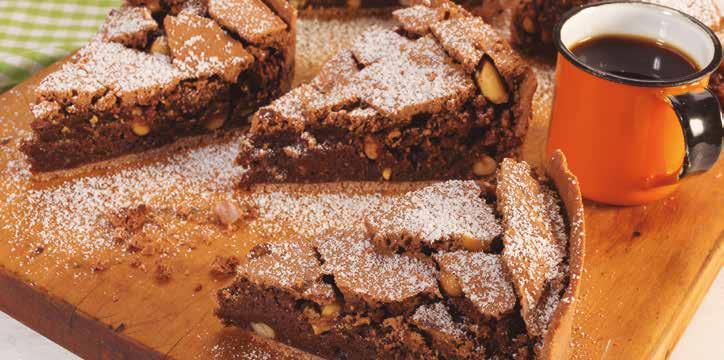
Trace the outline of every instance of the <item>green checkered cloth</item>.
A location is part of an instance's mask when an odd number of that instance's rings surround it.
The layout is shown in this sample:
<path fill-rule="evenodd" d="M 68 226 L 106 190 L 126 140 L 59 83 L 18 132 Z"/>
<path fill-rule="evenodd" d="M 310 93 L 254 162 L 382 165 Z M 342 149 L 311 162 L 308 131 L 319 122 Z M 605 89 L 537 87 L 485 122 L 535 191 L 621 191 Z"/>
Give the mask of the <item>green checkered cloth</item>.
<path fill-rule="evenodd" d="M 81 46 L 93 36 L 111 8 L 117 7 L 121 0 L 0 0 L 0 92 L 8 89 L 30 75 L 62 58 Z"/>

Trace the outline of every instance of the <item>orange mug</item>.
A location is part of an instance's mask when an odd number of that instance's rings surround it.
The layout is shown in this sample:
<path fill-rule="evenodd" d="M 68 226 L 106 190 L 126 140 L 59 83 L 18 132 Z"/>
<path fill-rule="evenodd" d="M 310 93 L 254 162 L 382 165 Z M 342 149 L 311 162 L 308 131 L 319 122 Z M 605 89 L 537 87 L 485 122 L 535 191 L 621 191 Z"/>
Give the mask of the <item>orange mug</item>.
<path fill-rule="evenodd" d="M 719 67 L 722 56 L 721 45 L 716 35 L 701 22 L 679 11 L 659 5 L 630 1 L 598 3 L 577 8 L 565 14 L 556 27 L 554 34 L 558 52 L 555 96 L 546 152 L 561 148 L 567 157 L 570 168 L 578 177 L 583 194 L 588 199 L 615 205 L 638 205 L 669 196 L 676 188 L 682 177 L 708 170 L 717 160 L 721 151 L 723 135 L 721 109 L 717 97 L 707 89 L 710 75 Z M 607 35 L 620 35 L 649 39 L 680 50 L 693 60 L 699 70 L 684 77 L 660 80 L 643 80 L 607 72 L 589 65 L 580 60 L 571 49 L 585 41 Z"/>

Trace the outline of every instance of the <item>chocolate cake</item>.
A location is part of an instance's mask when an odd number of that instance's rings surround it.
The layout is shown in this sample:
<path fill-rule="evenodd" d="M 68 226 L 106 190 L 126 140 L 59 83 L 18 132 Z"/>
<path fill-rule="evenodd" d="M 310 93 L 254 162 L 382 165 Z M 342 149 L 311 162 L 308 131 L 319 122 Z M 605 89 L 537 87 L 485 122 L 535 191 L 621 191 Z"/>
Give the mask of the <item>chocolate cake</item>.
<path fill-rule="evenodd" d="M 313 13 L 329 11 L 330 10 L 338 12 L 342 11 L 349 12 L 353 12 L 358 10 L 375 9 L 398 8 L 418 1 L 416 0 L 291 0 L 292 5 L 301 11 Z M 466 0 L 464 1 L 454 1 L 457 3 L 466 6 L 470 6 L 481 5 L 483 1 Z M 436 1 L 428 1 L 433 4 Z"/>
<path fill-rule="evenodd" d="M 395 226 L 386 226 L 390 214 L 383 205 L 367 213 L 368 232 L 334 234 L 311 241 L 281 239 L 256 246 L 239 266 L 236 281 L 218 292 L 219 306 L 216 313 L 226 325 L 237 326 L 326 358 L 347 359 L 401 358 L 410 359 L 477 359 L 484 358 L 561 359 L 568 355 L 573 312 L 582 269 L 584 232 L 581 196 L 576 179 L 568 170 L 562 154 L 558 151 L 547 163 L 545 176 L 537 176 L 526 163 L 505 159 L 497 171 L 497 187 L 483 182 L 453 181 L 431 184 L 419 190 L 403 194 L 386 205 L 390 208 L 404 206 Z M 468 249 L 458 241 L 463 236 L 494 238 L 493 245 Z M 411 241 L 374 242 L 380 232 L 392 239 L 407 238 Z M 478 214 L 459 220 L 453 219 L 462 209 Z M 422 213 L 423 220 L 413 219 L 412 214 Z M 444 200 L 445 205 L 428 207 Z"/>
<path fill-rule="evenodd" d="M 27 155 L 34 172 L 44 172 L 74 167 L 160 146 L 184 136 L 213 132 L 220 128 L 237 127 L 246 123 L 250 113 L 290 89 L 293 72 L 296 13 L 285 0 L 204 0 L 130 0 L 111 12 L 95 37 L 58 70 L 44 78 L 35 90 L 36 101 L 33 106 L 32 137 L 22 144 L 21 149 Z"/>
<path fill-rule="evenodd" d="M 513 18 L 511 23 L 512 37 L 512 42 L 522 50 L 530 52 L 540 52 L 553 54 L 555 50 L 553 46 L 553 34 L 554 26 L 566 12 L 578 6 L 601 2 L 601 0 L 520 0 L 513 13 Z M 721 16 L 716 0 L 699 0 L 695 1 L 685 0 L 648 0 L 647 2 L 655 3 L 677 9 L 697 18 L 707 25 L 717 30 L 719 29 Z"/>
<path fill-rule="evenodd" d="M 242 146 L 238 160 L 239 165 L 249 168 L 241 180 L 242 184 L 277 182 L 321 182 L 345 180 L 394 180 L 470 179 L 490 177 L 503 157 L 518 157 L 531 113 L 531 100 L 536 88 L 535 76 L 527 65 L 492 28 L 457 5 L 447 1 L 423 2 L 394 12 L 399 26 L 393 30 L 373 28 L 360 35 L 350 48 L 339 52 L 325 63 L 317 77 L 262 108 L 253 117 L 248 142 Z"/>

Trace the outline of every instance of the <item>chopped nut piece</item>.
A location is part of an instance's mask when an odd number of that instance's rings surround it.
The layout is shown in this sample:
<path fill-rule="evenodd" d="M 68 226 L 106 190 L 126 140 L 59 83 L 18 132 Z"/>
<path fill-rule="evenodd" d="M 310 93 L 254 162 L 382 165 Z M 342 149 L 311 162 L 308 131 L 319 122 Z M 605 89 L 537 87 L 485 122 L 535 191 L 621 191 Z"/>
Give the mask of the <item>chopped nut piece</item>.
<path fill-rule="evenodd" d="M 213 208 L 213 211 L 216 216 L 221 224 L 228 226 L 236 222 L 241 216 L 241 212 L 237 206 L 232 202 L 228 200 L 224 200 L 216 203 Z"/>
<path fill-rule="evenodd" d="M 465 249 L 472 252 L 478 252 L 483 250 L 484 249 L 483 242 L 479 239 L 474 238 L 469 236 L 464 236 L 462 239 L 462 244 Z"/>
<path fill-rule="evenodd" d="M 390 180 L 392 174 L 392 170 L 389 168 L 384 168 L 382 172 L 382 176 L 384 180 Z"/>
<path fill-rule="evenodd" d="M 459 281 L 456 276 L 450 273 L 442 271 L 440 274 L 439 281 L 442 288 L 445 293 L 449 296 L 454 297 L 458 297 L 464 295 L 461 287 Z"/>
<path fill-rule="evenodd" d="M 151 46 L 150 51 L 152 53 L 167 55 L 171 54 L 170 53 L 170 50 L 167 39 L 165 36 L 158 36 L 154 41 Z"/>
<path fill-rule="evenodd" d="M 236 274 L 236 269 L 240 262 L 236 256 L 223 256 L 217 255 L 213 261 L 211 265 L 211 273 L 218 276 L 228 276 Z"/>
<path fill-rule="evenodd" d="M 275 338 L 275 332 L 271 327 L 264 323 L 259 323 L 251 322 L 250 325 L 253 331 L 258 335 L 266 338 L 273 339 Z"/>
<path fill-rule="evenodd" d="M 331 329 L 331 325 L 327 324 L 312 324 L 312 328 L 315 335 L 318 335 L 327 332 Z"/>
<path fill-rule="evenodd" d="M 99 119 L 96 115 L 94 115 L 89 119 L 89 123 L 94 126 L 98 123 Z"/>
<path fill-rule="evenodd" d="M 488 59 L 484 59 L 482 67 L 476 74 L 476 81 L 483 95 L 490 101 L 495 104 L 503 104 L 508 102 L 509 98 L 506 88 L 506 86 L 494 64 Z"/>
<path fill-rule="evenodd" d="M 145 6 L 153 13 L 155 13 L 161 11 L 162 9 L 160 2 L 160 0 L 148 0 L 145 2 Z"/>
<path fill-rule="evenodd" d="M 341 305 L 337 303 L 331 303 L 333 304 L 329 304 L 322 306 L 321 311 L 321 315 L 324 316 L 334 316 L 338 315 L 341 311 Z"/>
<path fill-rule="evenodd" d="M 483 155 L 480 160 L 473 164 L 472 171 L 477 176 L 485 176 L 493 174 L 497 168 L 497 162 L 489 156 Z"/>
<path fill-rule="evenodd" d="M 137 136 L 143 136 L 147 135 L 150 131 L 150 127 L 146 124 L 140 121 L 135 121 L 131 124 L 132 130 Z"/>
<path fill-rule="evenodd" d="M 522 25 L 524 30 L 528 33 L 534 33 L 535 31 L 535 24 L 531 17 L 527 17 L 523 20 Z"/>
<path fill-rule="evenodd" d="M 402 135 L 400 130 L 396 129 L 394 129 L 388 134 L 388 138 L 389 140 L 394 142 L 396 140 Z"/>
<path fill-rule="evenodd" d="M 378 157 L 378 146 L 375 140 L 371 136 L 367 136 L 364 140 L 364 152 L 367 157 L 372 160 L 376 160 Z"/>
<path fill-rule="evenodd" d="M 204 126 L 205 128 L 212 131 L 220 128 L 224 125 L 226 118 L 224 114 L 216 114 L 205 121 Z"/>

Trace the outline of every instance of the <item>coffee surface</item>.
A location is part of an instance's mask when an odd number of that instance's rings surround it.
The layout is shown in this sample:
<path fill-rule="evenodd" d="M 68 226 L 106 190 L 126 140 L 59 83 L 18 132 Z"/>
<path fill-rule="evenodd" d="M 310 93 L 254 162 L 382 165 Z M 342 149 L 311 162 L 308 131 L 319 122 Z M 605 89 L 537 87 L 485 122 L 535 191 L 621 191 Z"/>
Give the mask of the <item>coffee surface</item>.
<path fill-rule="evenodd" d="M 605 35 L 586 40 L 575 45 L 571 49 L 572 53 L 582 62 L 597 69 L 616 75 L 637 80 L 666 80 L 677 79 L 696 72 L 700 69 L 690 57 L 680 50 L 652 39 L 631 36 L 615 35 Z"/>

